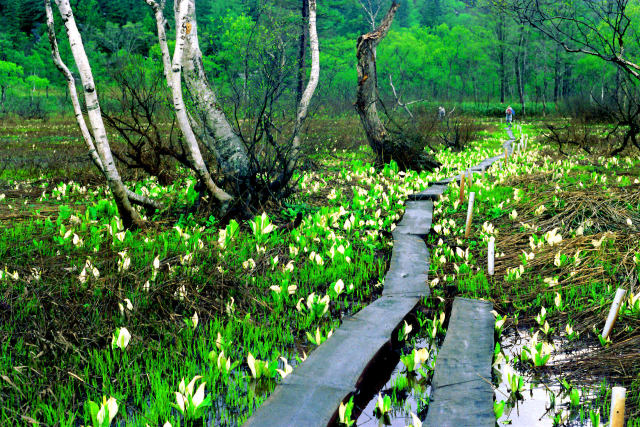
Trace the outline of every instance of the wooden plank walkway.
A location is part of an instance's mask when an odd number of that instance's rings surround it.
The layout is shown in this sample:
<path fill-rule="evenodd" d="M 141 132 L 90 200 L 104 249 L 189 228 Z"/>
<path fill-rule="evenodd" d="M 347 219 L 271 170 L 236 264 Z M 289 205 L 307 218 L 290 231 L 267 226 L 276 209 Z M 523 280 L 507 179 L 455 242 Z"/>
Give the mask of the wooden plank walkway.
<path fill-rule="evenodd" d="M 429 295 L 430 291 L 427 282 L 430 254 L 421 236 L 428 234 L 431 224 L 432 202 L 415 202 L 406 208 L 401 229 L 393 233 L 394 244 L 390 266 L 386 277 L 382 296 L 345 321 L 327 341 L 310 353 L 309 357 L 278 385 L 273 393 L 246 422 L 244 426 L 326 426 L 335 420 L 339 403 L 355 391 L 368 374 L 367 370 L 376 358 L 389 352 L 392 338 L 397 332 L 406 316 L 412 312 L 422 296 Z"/>
<path fill-rule="evenodd" d="M 462 426 L 493 427 L 496 421 L 493 409 L 494 396 L 491 373 L 494 349 L 494 318 L 491 313 L 492 304 L 488 302 L 463 298 L 455 298 L 445 340 L 437 356 L 434 376 L 432 382 L 432 391 L 425 424 L 434 427 L 458 427 Z"/>
<path fill-rule="evenodd" d="M 293 426 L 300 427 L 328 426 L 335 422 L 339 404 L 358 389 L 376 358 L 388 353 L 392 338 L 397 332 L 403 321 L 415 308 L 421 297 L 429 295 L 430 291 L 427 283 L 430 255 L 423 238 L 431 229 L 433 202 L 457 176 L 435 183 L 424 191 L 410 195 L 403 218 L 393 233 L 394 246 L 389 270 L 386 277 L 382 296 L 345 321 L 327 341 L 313 351 L 305 361 L 280 383 L 269 397 L 244 424 L 249 427 Z M 460 314 L 451 319 L 445 342 L 438 358 L 434 380 L 433 406 L 428 411 L 427 425 L 440 426 L 486 425 L 491 418 L 491 427 L 495 424 L 490 372 L 493 352 L 493 317 L 488 318 L 482 305 L 457 299 L 453 310 L 469 312 L 473 317 L 465 317 Z M 443 410 L 458 407 L 458 423 L 448 423 Z M 468 400 L 460 398 L 471 391 L 478 402 L 469 410 L 467 418 L 462 418 L 468 407 Z M 474 171 L 486 169 L 503 157 L 497 156 L 484 160 Z M 467 356 L 455 358 L 447 355 L 463 348 L 468 349 Z M 503 145 L 511 153 L 513 136 L 509 128 L 510 140 Z M 489 325 L 491 330 L 489 357 L 487 353 Z M 454 376 L 458 370 L 467 374 Z M 481 423 L 476 423 L 475 417 L 480 417 Z M 460 400 L 454 393 L 458 389 Z"/>

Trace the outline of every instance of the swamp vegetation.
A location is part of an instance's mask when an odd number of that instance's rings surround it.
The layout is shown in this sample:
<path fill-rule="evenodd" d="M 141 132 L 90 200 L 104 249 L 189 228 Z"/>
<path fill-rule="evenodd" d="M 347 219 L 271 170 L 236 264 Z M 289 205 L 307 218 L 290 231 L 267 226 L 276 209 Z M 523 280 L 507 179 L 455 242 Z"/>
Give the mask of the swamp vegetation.
<path fill-rule="evenodd" d="M 134 232 L 123 229 L 105 189 L 83 159 L 83 148 L 71 124 L 29 122 L 3 124 L 2 137 L 12 147 L 3 153 L 2 219 L 3 415 L 4 422 L 72 425 L 91 418 L 87 401 L 113 395 L 121 408 L 118 417 L 131 425 L 178 424 L 185 419 L 172 405 L 180 382 L 201 374 L 212 406 L 199 416 L 216 425 L 240 424 L 274 387 L 275 383 L 338 327 L 341 319 L 379 295 L 390 251 L 390 232 L 401 215 L 406 194 L 424 189 L 430 181 L 460 174 L 486 157 L 501 155 L 505 132 L 488 121 L 472 146 L 460 153 L 446 151 L 436 154 L 443 167 L 431 173 L 399 172 L 392 164 L 376 171 L 368 148 L 353 151 L 325 142 L 312 157 L 318 169 L 302 173 L 294 197 L 281 208 L 240 224 L 197 216 L 195 180 L 183 170 L 173 186 L 161 187 L 153 180 L 140 181 L 139 192 L 171 195 L 177 201 L 170 211 L 152 218 L 155 228 Z M 542 126 L 535 123 L 521 126 L 528 139 L 527 151 L 513 156 L 504 167 L 490 169 L 483 179 L 475 174 L 470 190 L 476 193 L 472 238 L 463 239 L 466 202 L 459 203 L 459 188 L 455 184 L 435 203 L 430 280 L 432 294 L 419 312 L 417 335 L 410 336 L 401 356 L 401 372 L 386 390 L 396 412 L 409 420 L 410 413 L 401 410 L 407 401 L 415 402 L 410 412 L 425 415 L 428 404 L 428 384 L 451 297 L 459 295 L 492 300 L 497 313 L 497 330 L 508 336 L 516 334 L 545 344 L 539 351 L 532 343 L 515 357 L 508 357 L 509 340 L 496 347 L 496 363 L 509 361 L 515 375 L 544 383 L 545 379 L 568 384 L 557 396 L 579 390 L 580 400 L 568 409 L 559 404 L 545 416 L 587 420 L 596 412 L 605 422 L 610 384 L 626 384 L 629 388 L 627 408 L 630 421 L 638 418 L 637 323 L 640 304 L 637 287 L 640 160 L 633 156 L 607 157 L 600 152 L 563 155 L 545 143 Z M 598 342 L 598 335 L 617 286 L 630 287 L 610 342 Z M 311 122 L 309 139 L 326 140 L 312 129 L 330 123 L 336 132 L 349 130 L 354 119 L 318 119 Z M 486 243 L 494 237 L 497 250 L 495 276 L 486 275 Z M 507 398 L 498 394 L 496 402 L 515 407 L 525 388 Z M 116 344 L 120 327 L 132 335 L 122 350 Z M 299 211 L 304 215 L 299 228 L 286 228 Z M 549 352 L 551 359 L 537 363 L 536 351 Z M 45 144 L 50 148 L 42 153 L 33 144 Z"/>
<path fill-rule="evenodd" d="M 393 245 L 392 233 L 403 214 L 408 196 L 448 177 L 458 177 L 434 203 L 432 228 L 425 239 L 430 249 L 430 269 L 423 300 L 393 340 L 399 343 L 374 386 L 343 401 L 338 410 L 339 425 L 421 425 L 428 411 L 431 381 L 455 296 L 489 300 L 495 308 L 494 405 L 498 425 L 605 425 L 609 419 L 611 387 L 626 386 L 626 426 L 640 426 L 640 179 L 639 4 L 637 0 L 589 2 L 413 0 L 405 2 L 329 0 L 202 2 L 192 1 L 85 1 L 0 0 L 0 425 L 103 426 L 242 425 L 285 377 L 352 315 L 381 295 Z M 612 333 L 604 339 L 600 334 L 618 288 L 626 291 Z M 505 155 L 504 110 L 511 101 L 516 113 L 512 156 Z M 493 156 L 506 156 L 490 169 L 468 176 L 468 169 Z M 473 221 L 465 238 L 465 222 L 470 192 L 474 193 Z M 487 260 L 490 245 L 495 245 L 495 269 L 490 275 Z"/>

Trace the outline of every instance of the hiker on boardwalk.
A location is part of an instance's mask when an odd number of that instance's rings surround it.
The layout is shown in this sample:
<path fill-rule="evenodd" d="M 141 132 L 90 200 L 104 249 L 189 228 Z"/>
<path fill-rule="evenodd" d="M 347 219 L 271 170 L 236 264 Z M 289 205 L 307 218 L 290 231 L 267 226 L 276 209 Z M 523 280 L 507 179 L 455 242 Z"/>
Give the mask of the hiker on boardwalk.
<path fill-rule="evenodd" d="M 506 122 L 509 127 L 511 127 L 514 115 L 514 111 L 511 106 L 508 106 L 505 112 L 506 114 Z"/>
<path fill-rule="evenodd" d="M 445 107 L 441 106 L 438 108 L 438 119 L 441 121 L 443 121 L 445 117 L 446 113 Z"/>

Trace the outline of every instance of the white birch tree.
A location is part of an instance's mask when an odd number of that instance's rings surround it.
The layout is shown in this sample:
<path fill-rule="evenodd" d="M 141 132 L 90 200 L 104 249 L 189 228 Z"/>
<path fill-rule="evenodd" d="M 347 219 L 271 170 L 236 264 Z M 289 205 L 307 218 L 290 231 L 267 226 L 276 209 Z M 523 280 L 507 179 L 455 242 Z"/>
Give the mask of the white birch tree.
<path fill-rule="evenodd" d="M 292 155 L 290 160 L 289 169 L 293 169 L 299 156 L 301 141 L 300 133 L 308 112 L 308 108 L 318 83 L 320 70 L 319 57 L 319 44 L 316 26 L 316 0 L 309 0 L 308 3 L 309 34 L 311 54 L 312 61 L 309 80 L 299 102 L 294 131 L 292 149 Z"/>
<path fill-rule="evenodd" d="M 224 198 L 218 198 L 226 203 L 231 197 L 251 197 L 250 184 L 256 173 L 249 160 L 256 155 L 248 152 L 246 143 L 235 132 L 227 119 L 216 94 L 206 77 L 198 38 L 195 0 L 174 0 L 174 7 L 176 26 L 176 48 L 172 59 L 169 52 L 165 28 L 166 21 L 163 13 L 164 1 L 145 0 L 154 13 L 167 81 L 174 95 L 174 107 L 179 118 L 180 127 L 188 141 L 192 141 L 194 149 L 198 147 L 193 128 L 197 127 L 203 143 L 215 156 L 221 171 L 233 191 L 233 196 L 219 189 Z M 308 1 L 309 13 L 309 35 L 312 61 L 310 77 L 297 109 L 294 128 L 290 139 L 291 143 L 289 159 L 281 165 L 282 171 L 274 181 L 272 187 L 276 188 L 289 180 L 299 156 L 301 142 L 300 133 L 308 112 L 309 105 L 319 80 L 319 45 L 316 27 L 316 0 Z M 191 96 L 198 116 L 202 123 L 198 123 L 186 112 L 182 99 L 181 77 L 183 78 Z M 189 127 L 186 119 L 192 119 Z"/>
<path fill-rule="evenodd" d="M 187 36 L 192 31 L 192 25 L 188 18 L 188 1 L 176 2 L 176 43 L 172 59 L 170 55 L 164 28 L 166 22 L 163 13 L 164 1 L 159 4 L 153 0 L 144 0 L 153 9 L 156 20 L 159 42 L 161 48 L 164 71 L 167 83 L 172 92 L 173 106 L 179 126 L 184 137 L 185 150 L 188 154 L 194 170 L 206 187 L 208 192 L 221 202 L 223 212 L 233 197 L 215 184 L 205 163 L 189 118 L 184 102 L 182 90 L 182 62 Z"/>
<path fill-rule="evenodd" d="M 114 162 L 104 124 L 102 119 L 98 96 L 89 62 L 83 45 L 81 36 L 76 25 L 72 9 L 68 0 L 56 0 L 56 4 L 61 15 L 69 41 L 72 53 L 81 78 L 87 109 L 87 113 L 92 130 L 97 156 L 91 156 L 94 162 L 103 172 L 113 196 L 123 223 L 127 227 L 143 227 L 143 223 L 139 215 L 132 205 L 124 185 Z M 74 111 L 83 136 L 91 151 L 93 144 L 89 131 L 86 124 L 82 125 L 85 119 L 78 119 L 82 116 L 76 97 L 74 104 Z M 48 22 L 54 35 L 53 24 L 53 17 L 49 0 L 45 0 L 45 6 L 48 16 Z M 64 65 L 60 59 L 58 63 L 57 42 L 52 47 L 52 54 L 57 66 Z M 67 80 L 69 86 L 75 93 L 75 83 L 69 83 L 70 71 L 67 75 L 68 68 L 64 66 L 61 70 Z M 70 94 L 73 100 L 73 93 Z"/>
<path fill-rule="evenodd" d="M 89 130 L 83 115 L 78 97 L 74 78 L 71 72 L 61 58 L 59 51 L 55 30 L 53 12 L 51 6 L 50 0 L 45 0 L 45 7 L 47 23 L 48 35 L 51 47 L 52 57 L 55 65 L 65 78 L 67 82 L 68 89 L 77 123 L 89 152 L 89 156 L 96 167 L 105 175 L 105 171 L 102 162 L 95 147 L 92 136 Z M 163 204 L 142 195 L 136 193 L 127 188 L 126 191 L 128 197 L 132 203 L 137 204 L 156 209 L 163 207 Z"/>
<path fill-rule="evenodd" d="M 180 3 L 188 3 L 187 18 L 191 30 L 187 33 L 184 56 L 182 62 L 185 83 L 192 96 L 195 107 L 202 121 L 202 140 L 209 150 L 214 154 L 225 177 L 235 184 L 236 190 L 242 191 L 250 174 L 250 164 L 247 149 L 241 138 L 235 134 L 218 101 L 217 95 L 209 83 L 205 72 L 198 38 L 195 0 L 180 0 Z"/>

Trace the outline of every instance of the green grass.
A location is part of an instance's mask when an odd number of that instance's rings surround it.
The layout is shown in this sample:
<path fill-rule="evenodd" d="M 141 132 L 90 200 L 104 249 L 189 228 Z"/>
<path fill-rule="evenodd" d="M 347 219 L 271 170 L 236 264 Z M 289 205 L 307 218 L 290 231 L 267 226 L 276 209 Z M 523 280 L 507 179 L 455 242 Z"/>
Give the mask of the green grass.
<path fill-rule="evenodd" d="M 105 187 L 85 172 L 89 164 L 70 167 L 53 149 L 80 156 L 84 153 L 69 124 L 56 123 L 49 129 L 26 123 L 2 129 L 10 146 L 1 154 L 24 153 L 25 162 L 7 167 L 0 176 L 0 215 L 4 221 L 0 231 L 1 358 L 0 422 L 18 425 L 34 420 L 46 424 L 71 425 L 90 422 L 89 401 L 100 402 L 104 396 L 116 398 L 120 409 L 114 421 L 134 425 L 183 424 L 185 419 L 172 405 L 180 382 L 202 374 L 212 404 L 203 419 L 222 424 L 240 425 L 264 400 L 282 376 L 275 370 L 297 365 L 314 347 L 316 330 L 322 338 L 339 325 L 342 314 L 355 312 L 379 295 L 390 252 L 390 232 L 402 214 L 407 194 L 425 189 L 430 182 L 460 174 L 487 157 L 503 154 L 504 131 L 483 132 L 475 143 L 462 153 L 438 152 L 443 167 L 430 173 L 399 172 L 394 164 L 376 171 L 369 162 L 372 156 L 369 149 L 339 150 L 339 131 L 312 155 L 321 168 L 300 177 L 298 190 L 280 211 L 242 223 L 219 224 L 216 218 L 189 214 L 197 195 L 194 180 L 185 170 L 171 187 L 162 187 L 150 179 L 137 182 L 134 190 L 172 202 L 166 210 L 146 217 L 153 226 L 144 231 L 123 231 Z M 434 230 L 427 239 L 433 248 L 430 277 L 435 297 L 425 303 L 435 315 L 445 308 L 439 301 L 446 284 L 455 285 L 461 295 L 491 299 L 499 312 L 508 316 L 507 326 L 539 327 L 533 319 L 543 305 L 554 332 L 560 335 L 569 322 L 580 335 L 575 343 L 598 344 L 586 324 L 604 316 L 622 269 L 620 259 L 626 249 L 605 239 L 600 251 L 584 251 L 583 265 L 598 270 L 599 276 L 586 280 L 587 286 L 570 286 L 570 268 L 575 251 L 566 251 L 563 267 L 553 265 L 556 247 L 540 246 L 533 260 L 520 259 L 530 236 L 539 243 L 555 215 L 568 218 L 561 231 L 565 243 L 578 237 L 575 230 L 585 221 L 588 211 L 568 217 L 573 191 L 598 191 L 610 197 L 613 212 L 626 210 L 636 225 L 640 200 L 620 197 L 638 187 L 634 182 L 640 163 L 635 159 L 600 159 L 597 167 L 585 163 L 586 157 L 578 154 L 568 159 L 543 157 L 540 146 L 530 140 L 530 153 L 511 161 L 508 167 L 474 179 L 476 198 L 473 239 L 462 239 L 466 203 L 456 204 L 459 188 L 454 184 L 434 208 Z M 634 307 L 626 305 L 613 338 L 615 344 L 639 326 Z M 496 277 L 487 277 L 484 267 L 488 237 L 496 236 L 498 253 L 505 252 L 504 262 L 498 257 Z M 584 234 L 599 237 L 608 229 L 624 234 L 624 223 L 616 223 L 614 213 L 584 228 Z M 408 355 L 429 333 L 432 319 L 427 317 L 403 350 Z M 113 333 L 123 326 L 133 335 L 127 349 L 111 348 Z M 262 378 L 255 380 L 247 363 L 248 355 L 265 362 Z M 563 307 L 554 306 L 555 292 L 544 280 L 558 276 Z M 406 406 L 407 394 L 394 387 L 391 397 L 395 410 Z M 423 410 L 429 402 L 423 386 L 410 392 Z M 606 412 L 606 397 L 600 393 L 584 402 Z M 300 212 L 304 215 L 301 227 L 288 233 L 283 226 Z M 30 155 L 43 154 L 55 166 L 42 171 Z M 539 134 L 537 125 L 523 124 L 514 133 Z M 639 380 L 626 381 L 631 390 L 638 390 Z M 629 404 L 636 418 L 638 404 L 632 397 Z M 429 383 L 428 369 L 417 383 Z M 403 387 L 405 372 L 393 380 Z M 335 285 L 340 279 L 345 286 L 338 295 Z M 548 209 L 542 215 L 534 214 L 541 204 Z M 508 218 L 513 209 L 520 213 L 516 221 Z M 193 328 L 193 314 L 198 313 L 198 325 Z M 540 181 L 519 178 L 541 175 Z M 514 241 L 506 248 L 500 242 Z M 521 263 L 525 272 L 515 272 Z"/>
<path fill-rule="evenodd" d="M 124 231 L 105 187 L 92 184 L 93 179 L 73 181 L 71 176 L 86 176 L 85 165 L 75 171 L 52 151 L 62 144 L 66 152 L 82 154 L 84 150 L 77 140 L 60 134 L 74 130 L 63 122 L 48 129 L 26 123 L 2 129 L 12 147 L 4 155 L 17 151 L 26 159 L 23 165 L 9 165 L 0 176 L 0 214 L 5 219 L 0 230 L 0 292 L 6 321 L 0 327 L 3 349 L 0 370 L 7 379 L 0 387 L 0 423 L 19 424 L 32 420 L 47 424 L 73 425 L 78 421 L 90 422 L 89 401 L 101 402 L 103 396 L 116 398 L 120 409 L 115 419 L 133 425 L 182 424 L 185 420 L 173 406 L 180 381 L 202 375 L 213 406 L 203 416 L 223 424 L 241 424 L 273 389 L 285 364 L 295 365 L 316 346 L 309 340 L 317 331 L 325 338 L 343 314 L 356 311 L 379 295 L 390 252 L 390 233 L 403 211 L 406 194 L 425 189 L 429 182 L 458 172 L 499 151 L 500 137 L 487 137 L 463 153 L 439 152 L 443 168 L 430 174 L 399 173 L 395 164 L 376 171 L 369 162 L 370 150 L 345 151 L 322 147 L 315 156 L 325 167 L 300 177 L 298 193 L 278 212 L 245 223 L 220 226 L 215 217 L 202 218 L 187 213 L 197 198 L 193 179 L 185 170 L 171 187 L 162 187 L 150 179 L 137 182 L 134 190 L 172 202 L 166 211 L 145 218 L 155 225 L 144 231 Z M 111 347 L 115 329 L 125 327 L 133 336 L 125 350 Z M 265 376 L 255 381 L 247 364 L 248 354 L 265 363 Z M 304 213 L 302 225 L 289 233 L 282 226 L 298 212 Z M 46 162 L 57 161 L 58 168 L 39 170 L 37 157 L 44 153 Z M 338 296 L 334 286 L 341 279 L 346 287 Z M 199 323 L 194 329 L 190 321 L 195 312 Z M 327 294 L 329 301 L 325 312 L 323 299 Z M 57 174 L 69 176 L 61 182 Z M 268 232 L 270 222 L 277 226 Z M 295 285 L 290 296 L 286 290 Z"/>
<path fill-rule="evenodd" d="M 471 190 L 476 193 L 472 238 L 463 238 L 467 203 L 458 203 L 459 187 L 454 184 L 435 205 L 434 230 L 428 241 L 436 247 L 432 252 L 431 277 L 456 286 L 461 295 L 492 300 L 496 310 L 507 317 L 506 326 L 534 332 L 549 327 L 549 333 L 539 332 L 543 341 L 564 344 L 556 351 L 569 352 L 568 360 L 542 370 L 553 382 L 565 377 L 586 390 L 579 405 L 572 417 L 582 417 L 597 409 L 606 421 L 609 403 L 603 394 L 613 385 L 625 384 L 630 390 L 637 390 L 640 379 L 634 345 L 639 341 L 640 305 L 636 301 L 640 254 L 637 237 L 640 224 L 639 187 L 637 168 L 640 162 L 637 158 L 607 158 L 576 153 L 568 157 L 549 157 L 549 148 L 530 141 L 528 153 L 511 159 L 506 169 L 492 169 L 485 179 L 475 179 Z M 604 323 L 615 291 L 620 286 L 629 290 L 610 343 L 600 343 L 597 336 Z M 640 417 L 638 394 L 631 391 L 627 398 L 629 425 L 636 425 Z M 486 268 L 487 247 L 490 237 L 496 240 L 496 275 L 488 276 Z M 515 368 L 530 377 L 545 381 L 533 363 L 523 359 L 515 359 Z M 562 236 L 562 241 L 552 244 L 549 239 L 553 230 Z M 616 358 L 624 358 L 625 374 L 619 373 Z M 586 355 L 571 356 L 573 350 L 587 351 Z M 548 415 L 552 418 L 561 416 L 558 408 Z M 543 306 L 547 316 L 539 317 Z M 522 126 L 522 132 L 527 133 L 528 126 Z M 568 335 L 567 326 L 575 331 Z"/>

